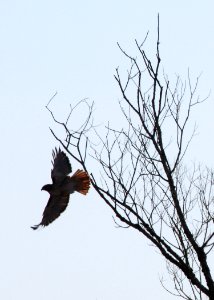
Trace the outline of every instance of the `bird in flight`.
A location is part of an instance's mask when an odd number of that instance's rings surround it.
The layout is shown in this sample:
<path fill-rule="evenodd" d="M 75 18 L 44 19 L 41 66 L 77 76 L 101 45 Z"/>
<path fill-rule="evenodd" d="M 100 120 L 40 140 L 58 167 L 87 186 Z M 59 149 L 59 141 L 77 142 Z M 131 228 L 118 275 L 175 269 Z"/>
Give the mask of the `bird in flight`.
<path fill-rule="evenodd" d="M 47 226 L 60 216 L 60 215 L 66 208 L 69 202 L 70 195 L 76 191 L 84 195 L 86 195 L 90 187 L 90 179 L 88 174 L 84 171 L 78 169 L 72 176 L 68 176 L 72 171 L 71 165 L 68 158 L 64 152 L 59 149 L 55 148 L 52 153 L 53 159 L 52 163 L 53 167 L 51 171 L 52 184 L 47 184 L 43 186 L 41 190 L 47 191 L 50 195 L 49 200 L 44 210 L 42 220 L 39 224 L 31 227 L 32 229 L 36 230 L 40 226 Z"/>

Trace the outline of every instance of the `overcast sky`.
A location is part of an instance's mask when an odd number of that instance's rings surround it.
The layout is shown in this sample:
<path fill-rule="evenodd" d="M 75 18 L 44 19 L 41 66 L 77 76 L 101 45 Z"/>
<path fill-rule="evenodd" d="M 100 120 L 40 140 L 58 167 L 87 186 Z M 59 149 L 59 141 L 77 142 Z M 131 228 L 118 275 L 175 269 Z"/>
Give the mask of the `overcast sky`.
<path fill-rule="evenodd" d="M 88 196 L 72 195 L 69 207 L 61 217 L 48 227 L 35 232 L 29 227 L 40 222 L 43 210 L 48 199 L 48 194 L 40 191 L 43 185 L 50 182 L 51 158 L 51 151 L 57 144 L 49 130 L 53 123 L 45 107 L 51 96 L 57 91 L 58 95 L 52 103 L 53 109 L 58 107 L 57 114 L 63 119 L 69 107 L 69 103 L 73 104 L 86 97 L 95 102 L 95 116 L 100 124 L 112 120 L 118 120 L 118 101 L 121 97 L 113 75 L 117 66 L 126 69 L 125 60 L 117 46 L 117 42 L 130 53 L 135 52 L 134 39 L 142 41 L 149 29 L 148 51 L 154 54 L 157 24 L 157 14 L 160 13 L 161 53 L 165 72 L 174 78 L 176 73 L 185 78 L 189 67 L 193 79 L 202 72 L 199 90 L 201 97 L 206 96 L 214 85 L 213 67 L 214 63 L 214 38 L 213 1 L 176 1 L 110 0 L 106 1 L 38 0 L 0 0 L 0 125 L 1 147 L 0 163 L 1 167 L 0 270 L 0 298 L 6 300 L 71 300 L 132 300 L 152 299 L 166 300 L 174 298 L 160 286 L 159 279 L 164 276 L 166 284 L 171 285 L 165 269 L 165 263 L 161 256 L 137 231 L 116 228 L 112 218 L 112 213 L 102 200 L 91 190 Z M 193 115 L 198 125 L 197 135 L 193 142 L 189 158 L 198 160 L 213 167 L 213 92 L 208 100 Z M 74 171 L 78 166 L 76 162 L 71 161 Z"/>

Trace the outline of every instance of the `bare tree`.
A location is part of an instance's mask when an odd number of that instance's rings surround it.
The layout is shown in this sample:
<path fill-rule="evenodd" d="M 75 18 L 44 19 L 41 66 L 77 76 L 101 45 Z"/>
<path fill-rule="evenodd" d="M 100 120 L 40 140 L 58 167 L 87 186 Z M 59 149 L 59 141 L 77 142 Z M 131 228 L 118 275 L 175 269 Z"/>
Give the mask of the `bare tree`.
<path fill-rule="evenodd" d="M 186 134 L 191 112 L 201 101 L 196 94 L 199 79 L 192 85 L 189 74 L 186 83 L 177 77 L 173 88 L 165 74 L 161 70 L 161 61 L 159 49 L 159 25 L 156 47 L 156 56 L 153 63 L 148 57 L 144 49 L 145 40 L 141 45 L 136 40 L 136 47 L 139 54 L 137 58 L 130 56 L 119 46 L 122 52 L 131 64 L 125 81 L 122 79 L 118 68 L 115 77 L 122 95 L 122 99 L 120 103 L 121 110 L 126 122 L 123 128 L 112 128 L 109 124 L 105 128 L 105 134 L 99 134 L 99 129 L 93 123 L 93 105 L 86 100 L 82 100 L 78 105 L 86 105 L 88 113 L 81 127 L 70 130 L 72 120 L 71 115 L 75 113 L 77 107 L 71 108 L 66 122 L 59 122 L 51 109 L 47 106 L 55 122 L 59 124 L 65 131 L 65 138 L 59 136 L 51 129 L 52 133 L 71 157 L 78 161 L 90 175 L 92 184 L 98 194 L 113 211 L 116 217 L 115 221 L 120 226 L 134 228 L 154 244 L 166 260 L 168 271 L 173 280 L 174 290 L 169 292 L 185 299 L 214 299 L 214 284 L 208 260 L 214 245 L 213 209 L 214 211 L 213 190 L 214 176 L 212 170 L 198 166 L 185 166 L 184 157 L 190 142 L 195 132 L 194 126 L 191 134 Z M 88 163 L 93 160 L 99 173 L 89 169 Z"/>

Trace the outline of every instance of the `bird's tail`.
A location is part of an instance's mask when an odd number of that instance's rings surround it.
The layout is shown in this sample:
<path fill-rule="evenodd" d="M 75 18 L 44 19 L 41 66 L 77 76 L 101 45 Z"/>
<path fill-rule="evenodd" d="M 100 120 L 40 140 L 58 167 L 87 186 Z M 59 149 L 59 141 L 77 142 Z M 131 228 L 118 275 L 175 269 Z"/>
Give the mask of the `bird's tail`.
<path fill-rule="evenodd" d="M 90 187 L 90 180 L 89 176 L 85 171 L 81 170 L 78 169 L 71 177 L 72 181 L 75 182 L 75 190 L 80 193 L 84 195 L 86 195 Z"/>

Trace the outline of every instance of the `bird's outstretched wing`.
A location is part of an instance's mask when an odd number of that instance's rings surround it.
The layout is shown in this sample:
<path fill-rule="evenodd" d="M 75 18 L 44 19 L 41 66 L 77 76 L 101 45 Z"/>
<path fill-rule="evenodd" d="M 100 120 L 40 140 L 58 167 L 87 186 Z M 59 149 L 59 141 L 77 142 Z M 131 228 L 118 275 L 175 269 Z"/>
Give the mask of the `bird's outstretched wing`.
<path fill-rule="evenodd" d="M 69 194 L 61 196 L 51 196 L 43 213 L 43 217 L 41 222 L 37 225 L 30 227 L 35 230 L 40 226 L 47 226 L 51 223 L 57 218 L 59 217 L 61 213 L 65 210 L 68 204 L 69 200 Z"/>
<path fill-rule="evenodd" d="M 60 149 L 55 148 L 52 153 L 53 158 L 52 165 L 53 163 L 53 168 L 51 172 L 51 174 L 52 180 L 55 185 L 55 183 L 57 184 L 61 183 L 69 173 L 71 173 L 72 170 L 71 165 L 68 158 L 64 152 L 59 148 Z"/>

